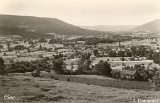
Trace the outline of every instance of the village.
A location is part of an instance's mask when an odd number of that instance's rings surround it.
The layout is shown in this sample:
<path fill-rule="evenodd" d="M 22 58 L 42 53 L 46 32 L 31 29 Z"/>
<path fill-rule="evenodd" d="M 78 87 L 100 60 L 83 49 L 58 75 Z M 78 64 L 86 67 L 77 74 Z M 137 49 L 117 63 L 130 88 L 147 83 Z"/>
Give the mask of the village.
<path fill-rule="evenodd" d="M 37 69 L 41 71 L 52 70 L 59 74 L 75 75 L 82 74 L 89 75 L 87 74 L 98 75 L 105 75 L 112 78 L 124 80 L 141 81 L 147 81 L 151 80 L 154 75 L 154 73 L 160 70 L 159 61 L 155 60 L 154 55 L 159 53 L 159 41 L 156 34 L 151 37 L 146 33 L 137 33 L 133 36 L 128 36 L 128 34 L 122 33 L 117 37 L 112 37 L 108 35 L 108 37 L 102 35 L 95 37 L 72 36 L 68 37 L 60 36 L 55 35 L 52 39 L 45 38 L 33 39 L 28 40 L 17 35 L 9 35 L 1 36 L 0 39 L 1 45 L 0 56 L 3 58 L 5 66 L 4 70 L 7 72 L 24 72 L 28 71 L 32 72 Z M 19 63 L 28 62 L 28 68 L 25 65 L 21 66 L 14 65 Z M 55 65 L 53 59 L 58 60 L 63 63 Z M 36 61 L 43 61 L 44 59 L 48 60 L 42 64 L 36 64 Z M 109 67 L 100 67 L 104 65 Z M 35 62 L 36 66 L 32 64 Z M 116 41 L 117 38 L 120 41 Z M 55 61 L 55 63 L 60 63 L 58 62 Z M 107 62 L 107 64 L 104 63 Z"/>

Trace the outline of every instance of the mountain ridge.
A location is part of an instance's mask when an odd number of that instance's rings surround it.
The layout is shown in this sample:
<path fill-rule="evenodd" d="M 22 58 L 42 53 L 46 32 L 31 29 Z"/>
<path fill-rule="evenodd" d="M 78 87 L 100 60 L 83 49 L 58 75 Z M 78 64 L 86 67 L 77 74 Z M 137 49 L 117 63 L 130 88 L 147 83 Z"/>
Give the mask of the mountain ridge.
<path fill-rule="evenodd" d="M 105 34 L 105 32 L 96 31 L 88 30 L 81 28 L 78 26 L 73 25 L 65 22 L 56 18 L 39 17 L 29 16 L 6 15 L 0 15 L 0 26 L 3 27 L 3 26 L 8 27 L 12 27 L 10 28 L 14 27 L 16 28 L 25 29 L 27 31 L 31 31 L 33 32 L 46 34 L 47 33 L 52 33 L 60 35 L 98 35 Z"/>
<path fill-rule="evenodd" d="M 151 21 L 141 25 L 135 28 L 131 29 L 131 31 L 160 31 L 160 19 L 156 19 L 156 20 Z"/>
<path fill-rule="evenodd" d="M 141 25 L 104 25 L 90 26 L 81 26 L 82 28 L 90 30 L 106 31 L 160 31 L 160 19 L 156 19 L 156 20 L 151 21 Z"/>

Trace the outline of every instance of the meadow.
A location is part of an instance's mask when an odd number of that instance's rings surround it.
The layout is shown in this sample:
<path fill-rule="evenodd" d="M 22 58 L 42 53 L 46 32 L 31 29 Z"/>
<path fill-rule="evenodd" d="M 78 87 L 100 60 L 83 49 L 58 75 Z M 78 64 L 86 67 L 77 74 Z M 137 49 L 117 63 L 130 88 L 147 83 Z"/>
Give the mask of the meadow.
<path fill-rule="evenodd" d="M 92 75 L 61 75 L 53 73 L 50 73 L 42 72 L 41 76 L 46 78 L 50 77 L 49 78 L 51 77 L 53 79 L 63 81 L 67 81 L 72 82 L 81 83 L 89 85 L 94 85 L 106 87 L 122 88 L 125 89 L 138 89 L 147 90 L 151 89 L 151 86 L 152 84 L 148 82 L 144 82 L 130 81 L 122 80 L 118 80 L 111 78 L 102 76 Z"/>

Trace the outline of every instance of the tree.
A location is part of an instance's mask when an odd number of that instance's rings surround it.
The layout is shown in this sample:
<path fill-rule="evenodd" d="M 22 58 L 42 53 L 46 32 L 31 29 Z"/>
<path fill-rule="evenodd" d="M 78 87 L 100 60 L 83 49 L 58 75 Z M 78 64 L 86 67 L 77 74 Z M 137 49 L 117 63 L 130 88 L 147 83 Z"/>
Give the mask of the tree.
<path fill-rule="evenodd" d="M 125 61 L 125 58 L 123 57 L 119 59 L 121 59 L 121 61 Z"/>
<path fill-rule="evenodd" d="M 14 48 L 14 50 L 24 50 L 26 48 L 22 45 L 16 45 Z"/>
<path fill-rule="evenodd" d="M 2 47 L 4 46 L 0 44 L 0 49 L 4 48 Z"/>
<path fill-rule="evenodd" d="M 8 50 L 9 52 L 10 50 L 10 46 L 11 44 L 8 40 L 6 43 Z"/>
<path fill-rule="evenodd" d="M 116 57 L 116 51 L 114 50 L 110 50 L 109 53 L 109 57 Z"/>
<path fill-rule="evenodd" d="M 27 52 L 30 52 L 29 46 L 27 50 L 29 51 Z"/>
<path fill-rule="evenodd" d="M 127 50 L 126 53 L 126 57 L 132 57 L 132 54 L 130 50 Z"/>
<path fill-rule="evenodd" d="M 32 48 L 34 44 L 33 41 L 33 40 L 31 40 L 27 43 L 31 45 Z"/>
<path fill-rule="evenodd" d="M 131 49 L 132 55 L 135 56 L 136 56 L 136 50 L 137 50 L 135 46 L 132 46 Z"/>
<path fill-rule="evenodd" d="M 120 79 L 121 77 L 120 71 L 112 71 L 112 77 L 116 79 Z"/>
<path fill-rule="evenodd" d="M 153 58 L 152 52 L 154 52 L 150 50 L 148 58 L 150 60 L 154 59 Z"/>
<path fill-rule="evenodd" d="M 71 65 L 71 72 L 73 72 L 74 66 L 74 62 L 73 62 L 69 65 Z"/>
<path fill-rule="evenodd" d="M 0 74 L 3 75 L 4 73 L 4 61 L 0 56 Z"/>
<path fill-rule="evenodd" d="M 40 38 L 38 41 L 38 42 L 43 43 L 47 42 L 44 38 Z"/>
<path fill-rule="evenodd" d="M 85 60 L 90 60 L 91 53 L 86 53 L 81 56 L 81 59 L 84 63 Z"/>
<path fill-rule="evenodd" d="M 91 61 L 92 60 L 85 60 L 83 64 L 84 69 L 82 70 L 87 73 L 91 68 L 90 69 Z"/>
<path fill-rule="evenodd" d="M 81 74 L 87 74 L 90 69 L 90 66 L 92 61 L 90 59 L 90 55 L 92 54 L 89 53 L 85 53 L 87 54 L 83 54 L 80 61 L 78 63 L 78 72 Z"/>
<path fill-rule="evenodd" d="M 144 67 L 144 66 L 137 64 L 136 66 L 135 64 L 136 73 L 134 75 L 134 80 L 139 81 L 148 81 L 148 80 L 150 76 L 149 72 L 148 74 L 147 72 Z"/>
<path fill-rule="evenodd" d="M 135 75 L 134 78 L 135 81 L 143 81 L 143 76 L 142 76 L 136 71 L 137 72 L 133 75 Z"/>
<path fill-rule="evenodd" d="M 62 58 L 53 58 L 52 62 L 53 66 L 53 70 L 54 69 L 56 73 L 64 74 L 64 68 L 65 64 Z"/>
<path fill-rule="evenodd" d="M 111 70 L 112 72 L 110 65 L 107 61 L 100 60 L 98 64 L 96 64 L 94 68 L 97 72 L 99 75 L 103 75 L 111 77 Z"/>
<path fill-rule="evenodd" d="M 94 48 L 93 53 L 96 57 L 98 53 L 98 51 L 99 50 L 95 49 Z"/>
<path fill-rule="evenodd" d="M 120 57 L 124 57 L 125 56 L 125 52 L 123 51 L 118 51 L 118 56 Z"/>
<path fill-rule="evenodd" d="M 92 69 L 90 67 L 92 61 L 91 60 L 87 60 L 83 61 L 83 59 L 81 59 L 78 64 L 78 70 L 79 74 L 88 74 L 88 71 Z"/>
<path fill-rule="evenodd" d="M 41 77 L 40 74 L 41 73 L 39 69 L 37 69 L 33 71 L 31 75 L 34 77 Z"/>
<path fill-rule="evenodd" d="M 144 57 L 146 53 L 146 49 L 142 46 L 140 49 L 140 57 Z"/>
<path fill-rule="evenodd" d="M 55 39 L 50 39 L 49 42 L 49 44 L 52 44 L 53 46 L 54 40 Z"/>
<path fill-rule="evenodd" d="M 42 45 L 40 45 L 39 48 L 39 50 L 42 50 Z"/>
<path fill-rule="evenodd" d="M 160 52 L 156 53 L 153 54 L 153 59 L 154 63 L 156 63 L 160 65 Z"/>

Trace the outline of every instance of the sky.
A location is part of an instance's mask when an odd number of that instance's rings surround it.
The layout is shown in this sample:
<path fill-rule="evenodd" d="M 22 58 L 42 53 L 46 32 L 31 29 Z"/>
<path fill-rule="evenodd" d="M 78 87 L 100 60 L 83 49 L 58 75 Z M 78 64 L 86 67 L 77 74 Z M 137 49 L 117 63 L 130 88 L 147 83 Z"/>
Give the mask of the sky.
<path fill-rule="evenodd" d="M 160 0 L 0 0 L 0 14 L 19 15 L 33 16 L 42 17 L 56 18 L 71 24 L 79 26 L 84 26 L 105 25 L 139 25 L 152 21 L 156 19 L 160 19 Z"/>

